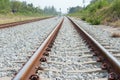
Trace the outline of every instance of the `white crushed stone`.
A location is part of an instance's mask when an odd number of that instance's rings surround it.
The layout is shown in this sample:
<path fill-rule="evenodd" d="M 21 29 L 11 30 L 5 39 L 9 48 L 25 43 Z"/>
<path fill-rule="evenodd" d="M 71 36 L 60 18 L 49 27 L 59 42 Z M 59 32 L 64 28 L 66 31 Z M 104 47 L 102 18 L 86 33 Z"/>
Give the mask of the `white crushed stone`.
<path fill-rule="evenodd" d="M 9 77 L 13 76 L 13 74 L 17 72 L 22 66 L 22 64 L 28 60 L 29 59 L 28 56 L 31 56 L 33 52 L 34 51 L 35 51 L 37 47 L 41 45 L 41 44 L 48 35 L 54 28 L 58 23 L 61 19 L 62 18 L 54 17 L 56 18 L 52 18 L 39 21 L 26 24 L 20 25 L 13 27 L 2 29 L 0 29 L 0 77 Z M 17 63 L 20 61 L 22 61 L 21 63 Z M 8 69 L 9 68 L 11 69 Z"/>
<path fill-rule="evenodd" d="M 71 27 L 71 25 L 67 19 L 65 17 L 65 20 L 62 27 L 59 32 L 57 38 L 56 38 L 53 46 L 51 50 L 49 55 L 51 56 L 47 57 L 47 63 L 41 63 L 41 67 L 45 68 L 44 69 L 44 71 L 39 71 L 38 74 L 40 77 L 40 79 L 45 79 L 47 78 L 49 80 L 92 80 L 100 78 L 106 78 L 107 76 L 107 72 L 99 72 L 85 73 L 79 72 L 75 73 L 73 72 L 69 72 L 67 71 L 76 70 L 85 70 L 89 69 L 100 68 L 101 65 L 99 63 L 95 64 L 80 64 L 78 63 L 82 63 L 90 61 L 96 61 L 92 58 L 85 57 L 81 57 L 85 55 L 84 52 L 81 52 L 81 50 L 84 51 L 89 51 L 90 53 L 90 51 L 84 42 L 82 38 L 81 38 L 73 27 Z M 78 64 L 75 63 L 77 62 Z M 48 69 L 50 70 L 47 70 Z M 46 70 L 48 71 L 45 71 Z"/>

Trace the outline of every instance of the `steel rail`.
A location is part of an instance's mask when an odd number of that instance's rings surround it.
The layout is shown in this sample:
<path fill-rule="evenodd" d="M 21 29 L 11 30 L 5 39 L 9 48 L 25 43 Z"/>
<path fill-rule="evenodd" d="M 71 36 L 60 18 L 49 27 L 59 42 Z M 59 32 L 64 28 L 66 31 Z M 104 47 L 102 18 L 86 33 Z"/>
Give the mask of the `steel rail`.
<path fill-rule="evenodd" d="M 75 22 L 69 17 L 67 18 L 72 22 L 76 29 L 84 39 L 86 39 L 88 44 L 90 44 L 90 48 L 91 47 L 96 50 L 97 50 L 97 51 L 100 55 L 104 56 L 104 60 L 105 60 L 109 61 L 107 62 L 110 63 L 110 67 L 108 68 L 112 68 L 112 69 L 116 74 L 118 78 L 120 75 L 120 62 L 110 53 L 100 44 L 93 38 L 92 37 L 91 35 L 90 35 L 82 28 Z"/>
<path fill-rule="evenodd" d="M 31 80 L 30 77 L 35 74 L 36 74 L 36 71 L 40 64 L 40 60 L 42 57 L 44 53 L 50 44 L 53 40 L 53 38 L 54 40 L 58 32 L 61 27 L 64 20 L 63 18 L 61 22 L 60 20 L 60 22 L 51 33 L 47 38 L 38 49 L 29 60 L 23 67 L 19 72 L 13 79 L 14 80 Z M 35 80 L 37 80 L 36 78 Z"/>
<path fill-rule="evenodd" d="M 53 17 L 47 17 L 45 18 L 40 18 L 27 20 L 15 22 L 8 23 L 2 24 L 0 24 L 0 29 L 9 27 L 13 27 L 14 26 L 23 24 L 33 22 L 46 19 L 51 18 Z"/>

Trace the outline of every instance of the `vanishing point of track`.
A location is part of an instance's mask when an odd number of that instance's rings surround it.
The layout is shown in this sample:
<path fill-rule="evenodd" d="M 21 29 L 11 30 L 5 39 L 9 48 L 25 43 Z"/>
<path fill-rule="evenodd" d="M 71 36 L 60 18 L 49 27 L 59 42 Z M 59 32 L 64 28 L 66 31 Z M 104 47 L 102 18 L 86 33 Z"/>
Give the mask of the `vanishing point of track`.
<path fill-rule="evenodd" d="M 65 18 L 61 20 L 61 21 L 51 33 L 38 49 L 29 60 L 18 73 L 13 79 L 14 80 L 42 80 L 41 75 L 45 76 L 46 74 L 46 72 L 52 71 L 53 73 L 52 75 L 48 75 L 50 76 L 42 79 L 44 80 L 49 79 L 56 79 L 54 80 L 61 78 L 60 79 L 73 80 L 81 79 L 82 80 L 120 80 L 119 73 L 120 75 L 120 65 L 117 59 L 112 55 L 102 46 L 93 38 L 77 24 L 71 19 L 69 18 Z M 66 36 L 66 37 L 62 37 L 63 41 L 67 41 L 64 43 L 57 37 L 61 35 L 59 33 L 62 27 L 65 27 L 65 23 L 68 25 L 66 26 L 70 26 L 71 32 L 67 31 L 71 36 L 72 37 L 77 39 L 72 41 L 73 43 L 68 47 L 70 39 L 68 37 L 69 37 L 67 33 Z M 100 73 L 96 75 L 102 74 L 107 74 L 104 76 L 98 76 L 98 78 L 93 78 L 95 77 L 89 78 L 89 76 L 85 79 L 78 75 L 83 75 L 95 73 L 98 72 Z M 53 68 L 56 65 L 63 65 L 59 68 L 54 70 L 54 68 L 52 70 L 52 66 L 49 67 L 46 63 L 50 65 L 54 63 Z M 63 49 L 67 51 L 66 53 L 60 53 L 59 48 L 61 44 L 62 48 L 61 52 Z M 59 51 L 59 52 L 55 54 L 52 53 L 53 49 L 54 48 L 56 47 L 56 49 L 54 49 Z M 56 60 L 62 57 L 66 59 L 64 60 Z M 72 79 L 71 79 L 72 77 L 71 75 L 75 75 L 80 78 L 73 77 Z M 93 69 L 87 69 L 87 65 L 88 67 L 92 66 Z M 75 34 L 77 33 L 78 34 L 77 38 L 76 35 L 71 34 L 72 32 Z M 53 75 L 56 76 L 53 78 L 49 78 Z M 70 67 L 70 66 L 74 66 L 75 69 L 71 68 Z M 72 49 L 71 53 L 70 51 L 69 53 L 69 48 Z M 67 27 L 63 29 L 66 30 L 69 28 Z M 75 53 L 76 50 L 78 50 L 78 53 Z M 74 29 L 76 29 L 76 31 L 71 31 Z M 50 60 L 47 60 L 47 58 L 50 58 Z M 79 41 L 78 35 L 80 38 L 80 40 Z M 77 45 L 78 44 L 82 44 L 81 45 Z M 74 41 L 78 40 L 77 41 L 77 42 Z M 68 43 L 68 44 L 65 43 L 69 42 Z M 74 44 L 75 44 L 76 44 L 75 47 Z M 86 66 L 86 68 L 83 67 Z M 96 76 L 95 75 L 91 75 L 94 76 Z M 78 46 L 77 48 L 76 45 Z M 68 38 L 68 40 L 66 39 Z M 68 48 L 66 48 L 67 46 Z M 72 60 L 73 58 L 73 62 Z M 66 66 L 66 70 L 65 68 Z M 64 75 L 64 79 L 63 77 Z M 67 45 L 64 45 L 65 44 Z M 62 46 L 63 45 L 65 46 Z M 55 61 L 52 61 L 53 60 Z M 59 75 L 56 75 L 57 74 Z M 57 78 L 58 77 L 60 78 Z"/>

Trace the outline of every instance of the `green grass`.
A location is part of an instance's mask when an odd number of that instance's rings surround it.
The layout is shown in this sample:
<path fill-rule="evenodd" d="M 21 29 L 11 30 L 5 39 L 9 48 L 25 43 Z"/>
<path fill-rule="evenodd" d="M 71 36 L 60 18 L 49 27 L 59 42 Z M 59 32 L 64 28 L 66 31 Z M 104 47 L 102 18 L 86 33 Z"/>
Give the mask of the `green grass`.
<path fill-rule="evenodd" d="M 112 1 L 108 0 L 96 0 L 96 2 L 92 3 L 89 5 L 84 9 L 80 11 L 74 12 L 76 13 L 69 14 L 69 16 L 72 16 L 81 18 L 81 19 L 86 21 L 92 24 L 97 25 L 102 23 L 103 24 L 112 24 L 119 20 L 120 20 L 120 0 L 110 0 Z"/>

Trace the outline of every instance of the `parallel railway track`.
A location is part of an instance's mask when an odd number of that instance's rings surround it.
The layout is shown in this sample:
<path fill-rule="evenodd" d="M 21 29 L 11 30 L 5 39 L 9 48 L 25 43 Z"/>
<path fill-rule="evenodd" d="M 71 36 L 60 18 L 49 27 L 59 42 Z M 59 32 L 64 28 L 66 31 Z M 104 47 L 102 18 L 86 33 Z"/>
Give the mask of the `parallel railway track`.
<path fill-rule="evenodd" d="M 73 21 L 69 18 L 69 21 L 66 17 L 65 20 L 62 20 L 51 33 L 44 42 L 33 55 L 29 60 L 18 73 L 13 79 L 14 80 L 37 80 L 41 79 L 46 80 L 62 80 L 86 80 L 120 80 L 119 73 L 120 75 L 120 65 L 117 59 L 112 55 L 103 47 L 87 33 L 81 28 Z M 63 27 L 61 31 L 59 34 L 59 30 L 62 26 Z M 76 28 L 76 32 L 75 30 Z M 78 37 L 79 35 L 79 39 Z"/>
<path fill-rule="evenodd" d="M 41 66 L 42 67 L 45 69 L 38 71 L 38 75 L 40 75 L 40 79 L 43 80 L 76 80 L 89 80 L 106 79 L 107 73 L 108 75 L 107 71 L 103 70 L 101 70 L 100 65 L 101 67 L 101 63 L 96 62 L 96 57 L 92 55 L 93 51 L 92 53 L 90 49 L 89 49 L 85 42 L 82 38 L 77 32 L 74 28 L 72 24 L 67 20 L 69 19 L 65 19 L 65 20 L 61 29 L 58 35 L 50 52 L 49 51 L 49 56 L 47 58 L 47 63 L 42 63 Z"/>

